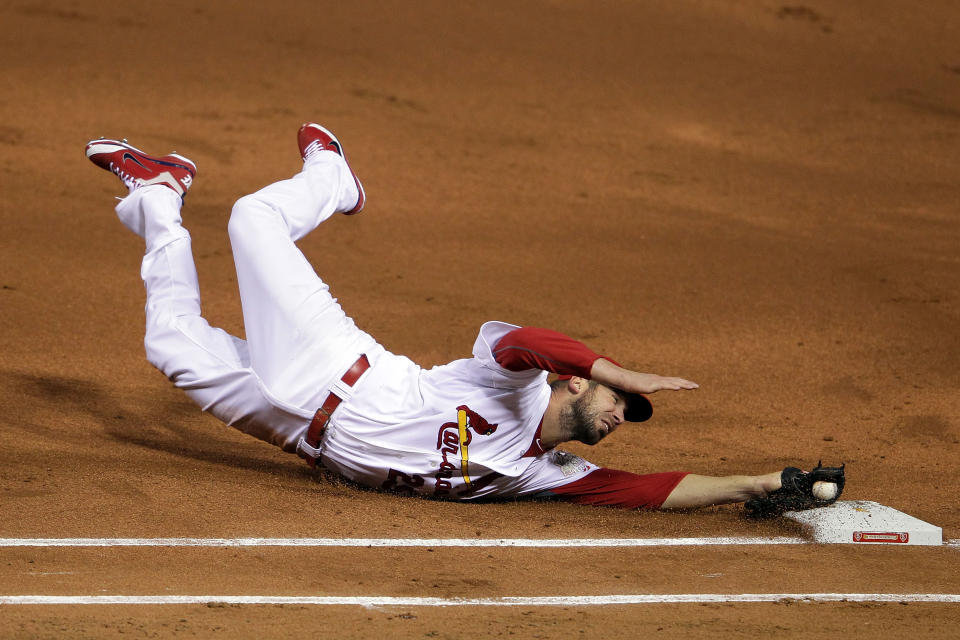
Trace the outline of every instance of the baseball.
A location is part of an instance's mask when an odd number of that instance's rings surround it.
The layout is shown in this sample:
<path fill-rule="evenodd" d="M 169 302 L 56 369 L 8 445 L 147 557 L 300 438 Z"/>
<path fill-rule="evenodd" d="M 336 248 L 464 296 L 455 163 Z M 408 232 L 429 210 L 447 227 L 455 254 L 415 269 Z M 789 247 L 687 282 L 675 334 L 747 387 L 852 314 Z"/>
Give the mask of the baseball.
<path fill-rule="evenodd" d="M 824 500 L 830 500 L 836 497 L 838 488 L 836 483 L 819 481 L 812 484 L 812 493 L 817 499 Z"/>

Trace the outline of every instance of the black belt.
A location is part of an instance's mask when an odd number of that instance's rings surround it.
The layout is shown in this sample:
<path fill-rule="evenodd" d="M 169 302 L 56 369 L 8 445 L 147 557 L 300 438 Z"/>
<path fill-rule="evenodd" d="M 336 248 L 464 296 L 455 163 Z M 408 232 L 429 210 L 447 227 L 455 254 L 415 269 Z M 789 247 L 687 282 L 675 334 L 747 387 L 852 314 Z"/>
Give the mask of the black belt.
<path fill-rule="evenodd" d="M 332 390 L 315 414 L 308 428 L 304 441 L 311 449 L 316 450 L 325 431 L 328 422 L 333 412 L 343 400 Z M 370 366 L 367 356 L 363 353 L 341 378 L 342 382 L 349 387 L 352 387 Z M 311 467 L 315 467 L 319 456 L 310 453 L 298 446 L 297 452 L 300 457 L 304 458 Z"/>

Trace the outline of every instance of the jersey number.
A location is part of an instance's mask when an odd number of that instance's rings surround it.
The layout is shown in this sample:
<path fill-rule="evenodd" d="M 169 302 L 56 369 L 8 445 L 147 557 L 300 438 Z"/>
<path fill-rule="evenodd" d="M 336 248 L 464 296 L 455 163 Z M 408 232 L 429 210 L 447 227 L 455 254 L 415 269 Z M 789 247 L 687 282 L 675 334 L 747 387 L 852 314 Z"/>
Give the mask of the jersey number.
<path fill-rule="evenodd" d="M 415 493 L 417 489 L 423 486 L 424 482 L 424 478 L 417 474 L 410 475 L 393 469 L 389 469 L 387 479 L 382 483 L 381 487 L 386 490 L 403 493 L 411 494 Z"/>

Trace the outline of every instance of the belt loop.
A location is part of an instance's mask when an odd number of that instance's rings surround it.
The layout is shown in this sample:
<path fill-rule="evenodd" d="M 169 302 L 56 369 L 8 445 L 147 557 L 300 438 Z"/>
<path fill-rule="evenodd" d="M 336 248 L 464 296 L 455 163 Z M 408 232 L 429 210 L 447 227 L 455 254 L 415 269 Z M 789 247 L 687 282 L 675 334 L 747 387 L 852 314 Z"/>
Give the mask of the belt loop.
<path fill-rule="evenodd" d="M 337 396 L 342 401 L 349 400 L 352 396 L 354 387 L 365 372 L 369 369 L 370 365 L 368 358 L 365 354 L 361 354 L 358 358 L 344 374 L 340 379 L 333 383 L 331 387 L 331 393 Z"/>
<path fill-rule="evenodd" d="M 302 437 L 298 440 L 296 452 L 300 457 L 305 459 L 311 467 L 315 466 L 316 462 L 320 457 L 321 451 L 317 448 L 312 447 L 306 443 L 305 439 Z"/>

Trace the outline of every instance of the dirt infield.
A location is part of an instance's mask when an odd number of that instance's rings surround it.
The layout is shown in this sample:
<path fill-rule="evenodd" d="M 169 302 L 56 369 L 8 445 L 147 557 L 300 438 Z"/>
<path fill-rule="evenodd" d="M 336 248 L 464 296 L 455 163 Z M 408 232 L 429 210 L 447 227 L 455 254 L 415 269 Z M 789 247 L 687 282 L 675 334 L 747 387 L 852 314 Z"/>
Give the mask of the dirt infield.
<path fill-rule="evenodd" d="M 3 93 L 0 97 L 0 389 L 0 537 L 325 537 L 546 538 L 799 535 L 788 522 L 747 522 L 734 507 L 691 513 L 641 513 L 543 503 L 457 505 L 377 494 L 312 476 L 299 459 L 224 427 L 172 387 L 143 356 L 142 244 L 111 213 L 120 184 L 83 158 L 83 144 L 96 136 L 125 137 L 143 150 L 187 154 L 200 168 L 185 207 L 209 322 L 243 335 L 226 222 L 235 199 L 299 169 L 295 133 L 304 120 L 323 122 L 342 138 L 369 197 L 361 216 L 337 218 L 299 244 L 351 316 L 388 348 L 428 366 L 468 355 L 480 323 L 494 319 L 561 330 L 632 367 L 695 379 L 699 392 L 654 396 L 654 420 L 616 433 L 596 447 L 568 447 L 598 464 L 640 472 L 677 469 L 712 474 L 769 472 L 789 464 L 848 463 L 847 498 L 881 502 L 943 527 L 944 539 L 960 539 L 960 210 L 960 20 L 953 2 L 657 2 L 546 0 L 468 3 L 412 2 L 151 3 L 15 0 L 0 7 Z M 719 593 L 960 593 L 959 549 L 797 546 L 660 549 L 81 549 L 0 548 L 0 595 L 361 595 L 460 598 L 518 596 Z M 956 637 L 960 604 L 784 602 L 453 608 L 265 605 L 0 605 L 1 637 L 262 637 L 311 634 L 326 637 L 805 637 L 815 630 L 855 637 Z"/>

